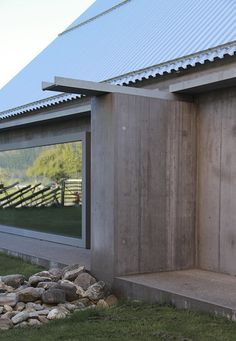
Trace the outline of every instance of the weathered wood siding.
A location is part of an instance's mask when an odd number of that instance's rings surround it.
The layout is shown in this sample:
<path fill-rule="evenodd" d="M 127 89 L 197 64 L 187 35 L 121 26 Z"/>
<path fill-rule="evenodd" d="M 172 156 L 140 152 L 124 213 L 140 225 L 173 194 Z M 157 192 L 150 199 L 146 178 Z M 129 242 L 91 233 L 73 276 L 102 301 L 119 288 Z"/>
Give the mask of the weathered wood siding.
<path fill-rule="evenodd" d="M 198 207 L 197 211 L 198 241 L 198 265 L 202 268 L 236 275 L 236 165 L 236 89 L 226 89 L 201 95 L 199 98 L 198 113 Z"/>
<path fill-rule="evenodd" d="M 92 133 L 92 269 L 106 280 L 110 280 L 112 276 L 133 273 L 160 271 L 189 268 L 194 266 L 195 246 L 195 194 L 196 164 L 196 118 L 193 104 L 187 103 L 161 100 L 135 96 L 114 94 L 99 97 L 93 100 L 91 125 Z"/>

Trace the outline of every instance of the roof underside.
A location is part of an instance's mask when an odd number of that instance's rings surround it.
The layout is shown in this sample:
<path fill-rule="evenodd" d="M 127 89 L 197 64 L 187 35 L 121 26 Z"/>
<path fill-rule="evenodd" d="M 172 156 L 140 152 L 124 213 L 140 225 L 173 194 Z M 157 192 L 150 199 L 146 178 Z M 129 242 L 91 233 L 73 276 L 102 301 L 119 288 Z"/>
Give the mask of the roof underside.
<path fill-rule="evenodd" d="M 0 117 L 4 118 L 41 107 L 73 99 L 77 95 L 62 94 L 51 97 L 51 93 L 41 91 L 41 80 L 51 80 L 56 75 L 69 78 L 75 78 L 94 81 L 109 81 L 116 84 L 126 84 L 189 66 L 193 66 L 197 63 L 203 63 L 207 60 L 213 61 L 215 57 L 222 58 L 226 55 L 233 55 L 236 50 L 236 2 L 231 0 L 174 0 L 170 1 L 160 0 L 127 0 L 123 1 L 115 0 L 98 0 L 90 8 L 60 35 L 40 54 L 0 91 Z"/>

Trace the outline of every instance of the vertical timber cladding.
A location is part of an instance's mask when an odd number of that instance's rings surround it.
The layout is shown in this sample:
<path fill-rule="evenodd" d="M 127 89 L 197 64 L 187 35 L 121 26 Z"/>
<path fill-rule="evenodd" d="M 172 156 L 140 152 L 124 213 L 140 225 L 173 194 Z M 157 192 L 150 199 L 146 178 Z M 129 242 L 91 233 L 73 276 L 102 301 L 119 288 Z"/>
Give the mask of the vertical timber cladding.
<path fill-rule="evenodd" d="M 92 119 L 91 123 L 92 133 L 92 270 L 103 275 L 104 279 L 111 280 L 113 276 L 135 273 L 182 269 L 194 266 L 195 248 L 195 202 L 196 138 L 195 109 L 192 103 L 187 103 L 120 94 L 109 94 L 92 99 Z"/>
<path fill-rule="evenodd" d="M 236 115 L 235 111 L 236 105 L 236 89 L 232 88 L 208 93 L 199 96 L 198 119 L 198 227 L 199 244 L 198 251 L 199 266 L 202 268 L 236 275 L 236 178 Z"/>

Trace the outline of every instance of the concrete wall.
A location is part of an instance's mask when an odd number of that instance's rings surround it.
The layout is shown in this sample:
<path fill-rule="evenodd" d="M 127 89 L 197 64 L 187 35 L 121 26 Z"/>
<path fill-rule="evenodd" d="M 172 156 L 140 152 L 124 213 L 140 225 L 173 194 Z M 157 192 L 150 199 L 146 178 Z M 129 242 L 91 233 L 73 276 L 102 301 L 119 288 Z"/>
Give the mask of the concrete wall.
<path fill-rule="evenodd" d="M 80 133 L 86 131 L 90 131 L 90 117 L 75 117 L 65 120 L 58 120 L 36 124 L 24 127 L 15 128 L 3 130 L 0 131 L 0 151 L 11 150 L 32 147 L 41 146 L 49 144 L 61 143 L 71 141 L 77 141 Z"/>
<path fill-rule="evenodd" d="M 197 216 L 198 236 L 198 265 L 202 268 L 236 275 L 236 165 L 236 88 L 228 89 L 207 93 L 199 96 L 198 113 L 198 212 Z"/>
<path fill-rule="evenodd" d="M 195 104 L 116 94 L 97 97 L 92 104 L 92 270 L 100 278 L 110 281 L 113 276 L 134 273 L 170 270 L 190 268 L 196 266 L 205 269 L 236 275 L 236 164 L 236 90 L 231 88 L 195 95 Z M 0 139 L 0 151 L 77 140 L 80 132 L 90 131 L 90 116 L 77 116 L 55 120 L 16 129 L 1 130 Z M 138 85 L 150 88 L 168 89 L 171 84 L 218 70 L 235 69 L 236 62 L 233 58 L 225 61 L 205 65 L 176 74 L 168 75 L 155 80 L 145 81 Z"/>
<path fill-rule="evenodd" d="M 196 163 L 196 118 L 193 104 L 126 95 L 111 94 L 95 98 L 92 103 L 91 125 L 92 133 L 92 271 L 101 278 L 111 282 L 112 276 L 134 273 L 190 268 L 194 266 L 195 248 L 195 195 Z"/>

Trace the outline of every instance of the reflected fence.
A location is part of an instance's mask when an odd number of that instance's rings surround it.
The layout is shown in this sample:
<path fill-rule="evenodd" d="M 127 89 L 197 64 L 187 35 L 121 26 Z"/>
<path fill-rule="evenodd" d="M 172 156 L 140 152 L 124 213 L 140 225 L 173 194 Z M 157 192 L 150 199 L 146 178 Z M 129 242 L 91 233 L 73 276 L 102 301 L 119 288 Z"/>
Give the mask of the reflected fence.
<path fill-rule="evenodd" d="M 43 207 L 55 207 L 74 206 L 81 205 L 82 201 L 82 179 L 62 179 L 59 184 L 45 185 L 40 184 L 42 183 L 34 184 L 22 185 L 17 182 L 10 185 L 6 186 L 2 183 L 0 185 L 0 208 L 10 208 Z"/>

